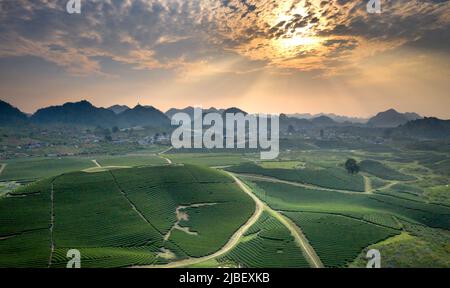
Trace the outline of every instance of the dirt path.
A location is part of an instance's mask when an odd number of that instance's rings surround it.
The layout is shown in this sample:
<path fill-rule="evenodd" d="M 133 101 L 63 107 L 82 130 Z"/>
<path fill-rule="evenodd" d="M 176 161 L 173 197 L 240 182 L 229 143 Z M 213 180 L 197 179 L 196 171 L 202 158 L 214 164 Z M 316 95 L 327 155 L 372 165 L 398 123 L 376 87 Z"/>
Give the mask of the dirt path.
<path fill-rule="evenodd" d="M 164 154 L 172 150 L 174 148 L 172 147 L 171 147 L 167 149 L 159 153 L 158 152 L 158 157 L 159 157 L 165 160 L 169 165 L 173 164 L 172 160 L 164 156 Z"/>
<path fill-rule="evenodd" d="M 97 166 L 95 167 L 101 168 L 103 167 L 97 162 L 99 161 L 96 160 L 90 160 Z"/>
<path fill-rule="evenodd" d="M 7 165 L 8 164 L 2 164 L 4 163 L 0 164 L 1 165 L 0 168 L 0 177 L 2 173 L 3 172 Z"/>
<path fill-rule="evenodd" d="M 165 160 L 166 160 L 167 164 L 171 165 L 172 164 L 173 164 L 172 160 L 168 158 L 161 155 L 159 155 L 159 157 Z"/>
<path fill-rule="evenodd" d="M 269 207 L 264 203 L 238 178 L 233 174 L 229 172 L 225 172 L 232 177 L 241 189 L 244 192 L 250 196 L 254 200 L 256 207 L 254 214 L 250 218 L 229 240 L 227 244 L 218 251 L 213 254 L 199 258 L 192 258 L 170 263 L 165 265 L 158 265 L 136 266 L 131 268 L 176 268 L 188 266 L 204 262 L 221 256 L 232 250 L 232 249 L 238 245 L 240 240 L 250 227 L 254 225 L 260 217 L 264 210 L 265 210 L 287 227 L 293 236 L 297 244 L 302 250 L 309 263 L 315 268 L 322 268 L 323 264 L 306 238 L 299 227 L 294 224 L 291 220 Z"/>
<path fill-rule="evenodd" d="M 227 172 L 230 176 L 234 178 L 242 190 L 252 197 L 252 199 L 256 202 L 258 206 L 262 206 L 262 208 L 282 223 L 285 227 L 289 229 L 295 240 L 297 244 L 302 250 L 307 259 L 306 260 L 310 263 L 313 268 L 322 268 L 324 267 L 320 259 L 313 248 L 309 243 L 305 236 L 299 227 L 295 224 L 288 218 L 276 211 L 271 208 L 266 204 L 261 201 L 257 196 L 253 194 L 247 186 L 238 178 L 234 174 Z"/>
<path fill-rule="evenodd" d="M 221 256 L 232 250 L 236 246 L 238 245 L 240 240 L 243 236 L 253 224 L 255 224 L 260 217 L 264 209 L 263 203 L 252 193 L 248 189 L 242 182 L 233 175 L 232 176 L 243 191 L 249 195 L 255 202 L 256 206 L 254 214 L 250 217 L 246 223 L 238 229 L 228 241 L 226 245 L 224 246 L 218 251 L 213 254 L 199 258 L 192 258 L 174 262 L 164 265 L 156 265 L 136 266 L 131 267 L 133 268 L 176 268 L 188 266 L 196 264 L 210 260 Z"/>
<path fill-rule="evenodd" d="M 373 190 L 371 180 L 368 176 L 364 175 L 363 174 L 364 179 L 365 191 L 366 194 L 372 194 L 373 192 Z"/>
<path fill-rule="evenodd" d="M 54 228 L 55 213 L 54 212 L 54 186 L 52 182 L 51 187 L 50 199 L 51 201 L 51 209 L 50 228 L 49 226 L 50 232 L 50 240 L 51 248 L 48 265 L 48 268 L 52 267 L 51 266 L 52 261 L 55 248 L 53 232 Z"/>
<path fill-rule="evenodd" d="M 310 189 L 325 191 L 332 192 L 337 192 L 341 193 L 348 194 L 360 195 L 367 194 L 367 192 L 359 192 L 346 190 L 336 189 L 327 188 L 310 184 L 303 184 L 301 183 L 282 180 L 275 178 L 266 176 L 262 176 L 246 174 L 242 174 L 244 177 L 257 180 L 269 182 L 278 183 L 294 186 Z"/>
<path fill-rule="evenodd" d="M 378 189 L 379 190 L 381 191 L 389 189 L 396 185 L 400 183 L 399 181 L 390 181 L 390 183 Z"/>

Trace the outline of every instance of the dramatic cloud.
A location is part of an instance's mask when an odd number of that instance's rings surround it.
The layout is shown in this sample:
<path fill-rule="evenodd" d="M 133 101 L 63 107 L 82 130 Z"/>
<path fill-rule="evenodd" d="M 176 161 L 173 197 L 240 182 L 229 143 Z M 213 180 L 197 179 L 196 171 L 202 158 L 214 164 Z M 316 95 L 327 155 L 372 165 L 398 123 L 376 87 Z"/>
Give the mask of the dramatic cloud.
<path fill-rule="evenodd" d="M 311 0 L 264 1 L 256 0 L 226 0 L 218 1 L 196 0 L 162 0 L 158 1 L 142 0 L 125 1 L 105 0 L 82 0 L 82 15 L 70 15 L 65 12 L 65 1 L 55 0 L 29 0 L 11 1 L 0 1 L 1 42 L 0 57 L 33 55 L 62 66 L 74 74 L 110 74 L 101 68 L 98 57 L 106 57 L 132 66 L 137 69 L 175 69 L 183 71 L 179 66 L 207 65 L 208 58 L 229 51 L 243 56 L 248 60 L 264 61 L 267 67 L 284 68 L 296 70 L 321 70 L 326 73 L 357 64 L 366 57 L 410 43 L 433 46 L 440 40 L 419 42 L 442 29 L 448 31 L 450 23 L 450 1 L 382 0 L 383 13 L 379 15 L 369 14 L 366 10 L 366 1 L 354 1 L 334 0 L 329 1 Z M 203 69 L 212 73 L 221 72 L 219 67 L 212 69 Z"/>
<path fill-rule="evenodd" d="M 423 93 L 432 81 L 435 98 L 444 99 L 448 85 L 444 79 L 449 77 L 450 41 L 450 0 L 381 0 L 382 14 L 369 14 L 366 7 L 369 0 L 109 0 L 81 0 L 83 13 L 70 15 L 66 11 L 66 0 L 0 0 L 0 57 L 3 91 L 9 93 L 20 89 L 8 86 L 9 72 L 14 66 L 28 77 L 27 81 L 35 83 L 40 74 L 34 76 L 23 73 L 31 70 L 50 71 L 48 65 L 54 66 L 58 71 L 54 81 L 60 87 L 66 87 L 68 82 L 75 85 L 69 93 L 91 93 L 112 95 L 120 90 L 122 94 L 154 93 L 173 96 L 172 100 L 179 101 L 181 97 L 172 95 L 184 94 L 203 102 L 207 99 L 240 99 L 247 105 L 264 102 L 257 99 L 257 95 L 268 98 L 270 94 L 279 93 L 291 98 L 284 103 L 296 103 L 296 99 L 329 94 L 327 89 L 337 89 L 332 95 L 350 96 L 355 103 L 363 102 L 369 92 L 367 86 L 371 84 L 370 97 L 376 98 L 375 91 L 395 91 L 399 96 Z M 114 79 L 114 85 L 142 87 L 140 91 L 110 88 L 111 82 L 100 84 L 104 80 Z M 417 83 L 412 94 L 404 85 L 413 78 Z M 96 79 L 89 91 L 87 84 L 76 82 L 80 79 Z M 403 99 L 401 103 L 417 103 L 416 107 L 423 107 L 422 102 L 414 102 Z M 432 79 L 425 78 L 421 69 L 426 69 Z M 313 100 L 302 101 L 312 106 Z M 215 87 L 214 94 L 207 92 Z"/>

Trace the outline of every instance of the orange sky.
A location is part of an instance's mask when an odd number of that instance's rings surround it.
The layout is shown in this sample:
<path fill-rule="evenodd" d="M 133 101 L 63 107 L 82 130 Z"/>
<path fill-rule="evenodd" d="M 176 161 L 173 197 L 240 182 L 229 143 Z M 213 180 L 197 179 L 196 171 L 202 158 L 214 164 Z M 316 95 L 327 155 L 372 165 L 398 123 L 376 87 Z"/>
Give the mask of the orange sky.
<path fill-rule="evenodd" d="M 27 112 L 32 112 L 41 107 L 86 99 L 98 106 L 125 104 L 132 106 L 138 102 L 164 110 L 188 106 L 223 107 L 237 106 L 249 112 L 288 113 L 333 113 L 345 115 L 367 117 L 390 108 L 405 112 L 417 112 L 423 115 L 450 118 L 450 81 L 450 2 L 407 0 L 383 2 L 383 13 L 374 15 L 367 12 L 364 1 L 333 1 L 306 0 L 268 1 L 244 0 L 215 1 L 209 0 L 140 0 L 112 3 L 94 0 L 85 5 L 80 15 L 67 15 L 65 5 L 25 0 L 19 2 L 13 7 L 5 6 L 0 21 L 0 98 L 13 104 Z"/>

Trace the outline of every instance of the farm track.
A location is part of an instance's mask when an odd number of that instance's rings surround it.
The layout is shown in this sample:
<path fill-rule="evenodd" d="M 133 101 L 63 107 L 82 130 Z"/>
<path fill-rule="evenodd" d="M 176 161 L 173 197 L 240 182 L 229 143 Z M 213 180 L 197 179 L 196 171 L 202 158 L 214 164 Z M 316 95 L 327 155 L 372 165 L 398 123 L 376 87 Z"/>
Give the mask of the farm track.
<path fill-rule="evenodd" d="M 54 207 L 54 185 L 52 181 L 51 186 L 50 196 L 51 204 L 51 209 L 50 228 L 49 226 L 50 234 L 50 248 L 51 248 L 48 265 L 48 268 L 52 267 L 51 266 L 52 261 L 54 252 L 55 250 L 54 237 L 53 233 L 54 227 L 55 218 Z"/>
<path fill-rule="evenodd" d="M 364 175 L 363 176 L 364 179 L 365 193 L 370 194 L 374 193 L 373 192 L 373 190 L 371 180 L 368 176 Z"/>
<path fill-rule="evenodd" d="M 97 166 L 95 167 L 101 168 L 103 167 L 97 162 L 99 161 L 96 160 L 90 160 Z"/>
<path fill-rule="evenodd" d="M 255 211 L 251 217 L 247 221 L 244 225 L 239 228 L 222 248 L 218 251 L 213 254 L 206 256 L 198 258 L 191 258 L 174 262 L 168 264 L 162 265 L 154 265 L 134 266 L 130 268 L 178 268 L 192 265 L 201 263 L 221 256 L 232 250 L 232 249 L 238 245 L 241 239 L 246 232 L 257 222 L 265 208 L 263 203 L 236 177 L 230 173 L 230 174 L 242 190 L 250 196 L 255 202 L 256 206 Z"/>
<path fill-rule="evenodd" d="M 230 172 L 225 172 L 234 179 L 236 183 L 241 189 L 244 192 L 252 198 L 256 205 L 255 212 L 250 218 L 229 240 L 225 246 L 224 246 L 218 251 L 213 254 L 204 257 L 187 259 L 170 263 L 165 265 L 157 265 L 135 266 L 131 268 L 175 268 L 184 267 L 200 263 L 217 258 L 227 253 L 237 246 L 243 236 L 248 230 L 252 226 L 256 223 L 264 211 L 266 211 L 287 227 L 293 236 L 297 244 L 302 250 L 310 265 L 315 268 L 320 268 L 324 267 L 320 259 L 304 235 L 300 228 L 289 219 L 278 212 L 272 209 L 259 199 L 240 179 Z"/>
<path fill-rule="evenodd" d="M 169 148 L 157 154 L 158 158 L 159 156 L 160 158 L 165 160 L 169 165 L 173 164 L 172 160 L 164 156 L 163 155 L 168 152 L 172 150 L 174 148 L 172 147 Z"/>
<path fill-rule="evenodd" d="M 0 164 L 1 165 L 0 168 L 0 177 L 6 167 L 8 165 L 6 164 L 2 164 L 4 163 Z"/>
<path fill-rule="evenodd" d="M 296 243 L 302 250 L 308 261 L 313 268 L 323 268 L 324 266 L 314 249 L 309 243 L 307 239 L 300 228 L 288 218 L 276 211 L 271 208 L 265 203 L 260 200 L 240 179 L 230 172 L 225 172 L 228 174 L 236 181 L 242 190 L 252 197 L 255 202 L 271 215 L 279 221 L 290 231 L 294 238 Z"/>
<path fill-rule="evenodd" d="M 352 194 L 357 195 L 368 194 L 372 193 L 372 191 L 366 192 L 360 192 L 347 190 L 327 188 L 310 184 L 304 184 L 296 182 L 281 180 L 276 178 L 265 176 L 246 174 L 240 174 L 243 176 L 247 178 L 268 182 L 285 184 L 288 185 L 300 187 L 308 189 L 320 190 L 322 191 L 335 192 L 347 194 Z"/>

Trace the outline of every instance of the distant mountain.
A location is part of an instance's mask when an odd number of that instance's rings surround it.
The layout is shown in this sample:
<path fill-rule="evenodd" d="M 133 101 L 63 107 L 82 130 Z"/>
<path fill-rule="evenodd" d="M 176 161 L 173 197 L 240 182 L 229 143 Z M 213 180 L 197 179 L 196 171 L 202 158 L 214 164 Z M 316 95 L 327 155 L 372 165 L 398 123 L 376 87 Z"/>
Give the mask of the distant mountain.
<path fill-rule="evenodd" d="M 115 114 L 119 114 L 125 111 L 131 109 L 128 106 L 124 105 L 115 105 L 113 106 L 112 106 L 108 108 L 107 109 L 115 113 Z"/>
<path fill-rule="evenodd" d="M 311 119 L 311 121 L 314 125 L 327 126 L 333 125 L 337 123 L 332 119 L 329 117 L 325 116 L 321 116 L 316 118 Z"/>
<path fill-rule="evenodd" d="M 346 116 L 338 115 L 331 113 L 323 113 L 315 114 L 305 113 L 301 114 L 299 113 L 295 113 L 297 114 L 293 114 L 287 115 L 287 116 L 300 119 L 313 119 L 318 117 L 325 116 L 330 118 L 336 122 L 339 123 L 356 123 L 360 124 L 365 123 L 369 120 L 365 118 L 351 117 Z"/>
<path fill-rule="evenodd" d="M 41 109 L 38 110 L 31 118 L 32 122 L 40 124 L 54 124 L 58 123 L 94 126 L 111 127 L 116 124 L 116 116 L 114 112 L 104 108 L 97 108 L 87 101 L 83 101 L 74 103 L 67 103 L 61 106 L 53 106 Z"/>
<path fill-rule="evenodd" d="M 0 101 L 0 123 L 3 124 L 11 124 L 23 122 L 27 121 L 28 119 L 27 115 L 19 110 L 8 103 L 1 100 Z"/>
<path fill-rule="evenodd" d="M 241 113 L 245 115 L 249 114 L 248 113 L 236 107 L 230 107 L 232 108 L 225 109 L 222 113 L 223 115 L 230 114 L 236 114 Z"/>
<path fill-rule="evenodd" d="M 425 118 L 407 122 L 407 123 L 399 127 L 395 128 L 393 133 L 400 136 L 406 136 L 415 138 L 438 139 L 450 139 L 450 120 L 443 120 L 436 118 Z"/>
<path fill-rule="evenodd" d="M 393 109 L 391 109 L 384 112 L 380 112 L 375 116 L 370 119 L 367 123 L 368 126 L 373 127 L 391 128 L 406 124 L 409 121 L 420 119 L 423 117 L 415 113 L 400 113 Z"/>
<path fill-rule="evenodd" d="M 191 106 L 181 109 L 173 108 L 168 110 L 165 114 L 170 120 L 175 114 L 180 113 L 184 113 L 188 114 L 191 118 L 191 120 L 194 116 L 194 110 L 195 108 Z"/>
<path fill-rule="evenodd" d="M 205 115 L 209 113 L 219 113 L 223 115 L 223 114 L 228 113 L 236 114 L 237 113 L 242 113 L 245 115 L 249 114 L 248 113 L 238 108 L 234 107 L 226 109 L 218 109 L 214 107 L 212 107 L 208 109 L 203 109 L 203 115 Z M 173 108 L 169 110 L 165 113 L 169 118 L 171 118 L 177 113 L 184 113 L 188 114 L 191 118 L 192 119 L 194 119 L 194 110 L 195 108 L 191 106 L 181 109 Z"/>
<path fill-rule="evenodd" d="M 137 105 L 136 107 L 124 111 L 118 115 L 118 125 L 121 127 L 147 126 L 156 127 L 166 127 L 170 126 L 170 120 L 164 113 L 157 109 L 152 106 L 145 106 Z"/>

